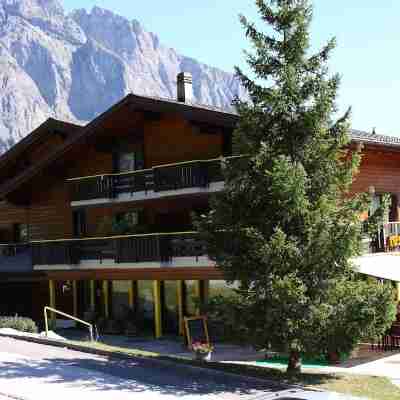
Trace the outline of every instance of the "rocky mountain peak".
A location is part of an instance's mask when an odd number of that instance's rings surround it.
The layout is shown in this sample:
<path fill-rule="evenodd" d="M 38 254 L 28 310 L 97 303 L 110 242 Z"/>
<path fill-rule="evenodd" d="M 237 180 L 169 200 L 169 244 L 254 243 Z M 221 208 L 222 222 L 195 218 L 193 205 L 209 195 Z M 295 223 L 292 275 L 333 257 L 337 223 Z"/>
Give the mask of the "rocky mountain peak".
<path fill-rule="evenodd" d="M 81 8 L 66 15 L 58 0 L 0 0 L 0 80 L 2 87 L 0 94 L 0 154 L 49 117 L 84 123 L 92 119 L 130 92 L 143 95 L 176 98 L 176 75 L 184 70 L 193 74 L 194 101 L 229 109 L 235 95 L 245 96 L 242 88 L 232 74 L 217 69 L 180 54 L 168 46 L 163 45 L 156 35 L 145 30 L 137 20 L 131 20 L 99 7 L 95 7 L 89 12 Z"/>

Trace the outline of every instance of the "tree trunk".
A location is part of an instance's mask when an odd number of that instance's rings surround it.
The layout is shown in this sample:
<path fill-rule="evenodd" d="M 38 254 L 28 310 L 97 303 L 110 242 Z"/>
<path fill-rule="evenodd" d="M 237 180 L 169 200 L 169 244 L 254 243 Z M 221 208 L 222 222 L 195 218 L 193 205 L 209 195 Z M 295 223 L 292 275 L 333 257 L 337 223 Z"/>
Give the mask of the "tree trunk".
<path fill-rule="evenodd" d="M 299 352 L 295 351 L 291 351 L 289 357 L 288 365 L 287 369 L 287 373 L 292 374 L 300 373 L 301 371 L 301 358 Z"/>

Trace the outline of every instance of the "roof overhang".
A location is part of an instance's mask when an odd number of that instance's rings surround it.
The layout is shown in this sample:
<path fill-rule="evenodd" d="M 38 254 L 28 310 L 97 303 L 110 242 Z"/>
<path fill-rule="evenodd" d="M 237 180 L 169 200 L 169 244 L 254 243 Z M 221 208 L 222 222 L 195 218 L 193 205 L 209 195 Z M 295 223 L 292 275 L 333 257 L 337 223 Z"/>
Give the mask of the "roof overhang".
<path fill-rule="evenodd" d="M 370 254 L 355 258 L 353 262 L 357 271 L 363 274 L 371 276 L 382 279 L 391 280 L 391 281 L 400 282 L 400 252 L 392 252 L 390 253 L 380 253 Z"/>

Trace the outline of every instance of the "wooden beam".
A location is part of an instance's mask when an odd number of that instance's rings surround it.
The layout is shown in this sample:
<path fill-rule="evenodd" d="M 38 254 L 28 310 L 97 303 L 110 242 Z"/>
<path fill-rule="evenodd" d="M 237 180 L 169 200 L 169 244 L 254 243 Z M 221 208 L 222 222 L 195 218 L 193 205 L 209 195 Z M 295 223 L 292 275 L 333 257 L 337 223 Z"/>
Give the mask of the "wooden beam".
<path fill-rule="evenodd" d="M 161 294 L 161 282 L 158 280 L 154 280 L 153 283 L 153 290 L 154 312 L 154 317 L 155 333 L 155 337 L 159 339 L 162 335 L 162 327 Z"/>

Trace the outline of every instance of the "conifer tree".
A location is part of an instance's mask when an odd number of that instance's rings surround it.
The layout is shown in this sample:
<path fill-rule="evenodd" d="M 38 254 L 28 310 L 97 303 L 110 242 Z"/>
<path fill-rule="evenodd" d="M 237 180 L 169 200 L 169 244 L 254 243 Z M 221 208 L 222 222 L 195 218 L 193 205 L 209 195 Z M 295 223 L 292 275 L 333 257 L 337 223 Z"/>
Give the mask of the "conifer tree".
<path fill-rule="evenodd" d="M 312 6 L 308 0 L 256 0 L 261 19 L 267 24 L 265 31 L 260 31 L 242 15 L 241 22 L 254 51 L 245 53 L 253 78 L 237 67 L 237 74 L 250 96 L 250 102 L 236 100 L 239 122 L 233 138 L 234 152 L 247 156 L 225 162 L 225 189 L 212 200 L 210 213 L 199 219 L 196 224 L 208 244 L 209 252 L 223 271 L 227 281 L 239 281 L 241 300 L 245 310 L 243 315 L 252 336 L 248 339 L 255 344 L 268 345 L 277 350 L 285 350 L 290 354 L 288 371 L 299 370 L 301 354 L 314 354 L 329 351 L 333 329 L 332 319 L 359 319 L 359 330 L 347 331 L 336 339 L 353 344 L 362 334 L 379 335 L 390 325 L 394 312 L 392 288 L 388 285 L 379 286 L 373 281 L 369 283 L 361 282 L 354 272 L 351 259 L 361 253 L 362 226 L 359 215 L 368 207 L 366 195 L 350 196 L 350 187 L 360 161 L 360 154 L 350 148 L 349 124 L 350 110 L 334 121 L 336 107 L 335 103 L 340 80 L 338 75 L 329 75 L 327 63 L 336 41 L 331 39 L 318 53 L 310 54 L 310 25 L 312 18 Z M 350 287 L 357 296 L 358 305 L 361 297 L 368 298 L 368 289 L 379 298 L 379 310 L 375 301 L 367 301 L 362 317 L 350 314 L 351 295 L 343 305 L 338 297 L 345 287 Z M 374 316 L 378 311 L 382 314 L 378 324 Z"/>

